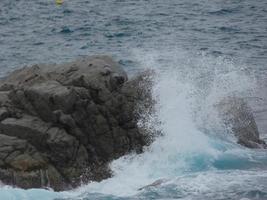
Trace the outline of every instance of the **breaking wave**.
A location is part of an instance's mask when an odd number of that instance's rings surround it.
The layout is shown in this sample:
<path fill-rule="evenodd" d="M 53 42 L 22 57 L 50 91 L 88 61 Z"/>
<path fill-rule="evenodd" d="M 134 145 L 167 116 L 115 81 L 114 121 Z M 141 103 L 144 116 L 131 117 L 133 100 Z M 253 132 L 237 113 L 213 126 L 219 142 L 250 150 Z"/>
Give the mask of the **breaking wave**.
<path fill-rule="evenodd" d="M 224 125 L 218 116 L 215 105 L 223 98 L 227 96 L 235 95 L 247 98 L 255 95 L 256 82 L 254 77 L 247 73 L 246 67 L 237 64 L 233 61 L 222 57 L 215 57 L 199 54 L 194 54 L 180 50 L 169 50 L 149 52 L 136 50 L 133 53 L 133 60 L 137 61 L 139 65 L 155 71 L 155 76 L 153 80 L 152 94 L 155 101 L 155 113 L 149 116 L 144 115 L 144 119 L 140 119 L 140 124 L 156 132 L 161 131 L 161 135 L 155 138 L 154 142 L 147 148 L 143 154 L 130 154 L 113 161 L 110 165 L 114 176 L 99 183 L 93 182 L 70 191 L 56 193 L 56 192 L 38 189 L 27 190 L 15 189 L 5 186 L 0 191 L 1 198 L 8 199 L 55 199 L 161 199 L 240 199 L 244 198 L 255 199 L 267 199 L 267 160 L 266 151 L 248 149 L 238 145 L 229 128 Z"/>

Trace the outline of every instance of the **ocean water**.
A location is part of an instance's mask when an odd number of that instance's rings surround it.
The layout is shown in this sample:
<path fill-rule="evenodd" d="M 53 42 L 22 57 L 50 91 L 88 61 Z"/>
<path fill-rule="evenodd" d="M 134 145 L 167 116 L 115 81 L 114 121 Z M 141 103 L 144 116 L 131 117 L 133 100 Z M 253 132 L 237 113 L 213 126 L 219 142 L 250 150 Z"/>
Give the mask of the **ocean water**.
<path fill-rule="evenodd" d="M 93 182 L 70 191 L 56 192 L 51 190 L 39 189 L 24 190 L 3 185 L 0 188 L 0 200 L 159 200 L 183 199 L 188 200 L 267 200 L 267 151 L 259 149 L 248 149 L 236 144 L 236 140 L 230 133 L 230 128 L 222 123 L 214 106 L 225 96 L 238 95 L 248 100 L 253 107 L 262 138 L 266 138 L 267 72 L 267 2 L 263 0 L 176 0 L 74 0 L 65 0 L 64 5 L 58 6 L 51 0 L 0 0 L 0 73 L 2 77 L 17 68 L 36 63 L 60 63 L 83 55 L 104 54 L 111 55 L 122 64 L 130 76 L 144 69 L 153 69 L 156 73 L 152 90 L 153 97 L 156 101 L 155 114 L 148 116 L 144 113 L 139 123 L 154 131 L 161 130 L 163 135 L 156 137 L 154 142 L 141 155 L 131 154 L 109 163 L 115 176 L 99 183 Z M 156 182 L 155 186 L 145 186 Z"/>

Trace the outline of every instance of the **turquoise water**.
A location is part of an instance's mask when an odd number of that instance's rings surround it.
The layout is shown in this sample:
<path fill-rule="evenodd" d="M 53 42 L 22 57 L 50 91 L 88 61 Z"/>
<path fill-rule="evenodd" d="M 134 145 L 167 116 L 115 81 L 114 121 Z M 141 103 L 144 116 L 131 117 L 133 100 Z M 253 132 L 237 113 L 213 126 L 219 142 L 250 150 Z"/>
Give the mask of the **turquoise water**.
<path fill-rule="evenodd" d="M 1 76 L 16 68 L 35 63 L 68 61 L 79 56 L 100 53 L 113 55 L 131 75 L 143 69 L 154 69 L 156 73 L 153 89 L 153 96 L 156 101 L 156 111 L 153 115 L 140 118 L 140 124 L 163 132 L 163 136 L 157 137 L 152 145 L 141 155 L 127 155 L 109 164 L 115 176 L 99 183 L 92 182 L 71 191 L 55 192 L 51 190 L 39 189 L 24 190 L 2 185 L 0 189 L 0 200 L 135 200 L 155 199 L 168 200 L 173 199 L 196 200 L 239 200 L 244 199 L 267 200 L 267 157 L 266 150 L 251 150 L 238 145 L 229 132 L 229 127 L 225 127 L 218 117 L 214 105 L 225 96 L 234 94 L 248 98 L 259 95 L 256 90 L 260 81 L 264 81 L 267 73 L 267 2 L 263 0 L 242 0 L 226 1 L 194 0 L 190 1 L 154 0 L 78 0 L 74 1 L 66 0 L 62 6 L 56 6 L 54 1 L 30 0 L 0 0 L 0 70 Z M 158 180 L 162 182 L 154 187 L 141 188 Z"/>

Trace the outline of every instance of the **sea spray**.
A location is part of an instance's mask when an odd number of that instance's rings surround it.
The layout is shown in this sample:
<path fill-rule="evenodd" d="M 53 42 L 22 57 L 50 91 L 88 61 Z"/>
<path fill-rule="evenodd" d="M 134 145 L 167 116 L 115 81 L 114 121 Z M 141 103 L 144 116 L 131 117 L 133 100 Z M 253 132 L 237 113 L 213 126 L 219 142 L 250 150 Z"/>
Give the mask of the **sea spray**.
<path fill-rule="evenodd" d="M 254 86 L 247 75 L 243 75 L 239 73 L 239 67 L 235 66 L 232 61 L 225 60 L 224 58 L 216 58 L 203 55 L 191 55 L 187 52 L 179 51 L 168 52 L 156 51 L 146 54 L 142 51 L 138 52 L 135 51 L 136 58 L 139 58 L 139 63 L 149 69 L 154 70 L 155 74 L 153 82 L 152 95 L 155 102 L 155 113 L 149 116 L 150 120 L 144 120 L 140 119 L 140 123 L 144 122 L 146 126 L 162 133 L 145 151 L 144 153 L 139 155 L 133 154 L 125 156 L 111 163 L 111 167 L 114 176 L 111 179 L 105 180 L 100 183 L 92 183 L 80 189 L 84 191 L 90 191 L 121 196 L 127 196 L 139 193 L 138 189 L 155 181 L 161 179 L 169 179 L 186 174 L 221 168 L 220 157 L 227 166 L 227 162 L 234 167 L 239 167 L 233 165 L 233 160 L 242 161 L 246 162 L 248 157 L 242 158 L 246 151 L 232 140 L 227 128 L 222 125 L 215 111 L 214 104 L 225 96 L 235 94 L 242 95 L 247 94 Z M 228 140 L 221 136 L 217 137 L 222 132 L 229 136 Z M 236 158 L 237 151 L 240 158 Z M 223 156 L 226 151 L 227 153 L 225 157 Z"/>

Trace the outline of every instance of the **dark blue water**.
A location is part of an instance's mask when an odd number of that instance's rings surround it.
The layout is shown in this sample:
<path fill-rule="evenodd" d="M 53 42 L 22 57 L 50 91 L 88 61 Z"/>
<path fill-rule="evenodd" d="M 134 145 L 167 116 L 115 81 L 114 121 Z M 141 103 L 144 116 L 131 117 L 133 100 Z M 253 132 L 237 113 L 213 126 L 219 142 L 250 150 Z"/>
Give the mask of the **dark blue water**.
<path fill-rule="evenodd" d="M 196 200 L 238 200 L 242 199 L 267 200 L 267 155 L 265 150 L 249 150 L 235 144 L 234 139 L 216 135 L 220 131 L 227 135 L 227 129 L 221 129 L 219 121 L 215 119 L 212 104 L 225 95 L 239 94 L 249 99 L 259 98 L 264 100 L 256 105 L 256 118 L 263 138 L 265 133 L 267 116 L 262 110 L 267 110 L 267 4 L 267 0 L 125 0 L 67 0 L 61 5 L 56 5 L 54 0 L 0 0 L 0 77 L 17 68 L 36 63 L 58 63 L 68 61 L 79 56 L 98 54 L 106 54 L 111 55 L 124 66 L 130 75 L 146 67 L 156 69 L 160 74 L 153 90 L 157 103 L 157 116 L 163 123 L 159 125 L 152 121 L 150 125 L 161 129 L 164 133 L 164 137 L 158 138 L 144 154 L 122 158 L 112 163 L 111 167 L 114 172 L 114 177 L 99 183 L 91 183 L 71 191 L 58 193 L 41 189 L 24 190 L 1 186 L 0 191 L 0 199 L 31 200 L 39 199 L 46 200 L 58 199 L 79 200 L 122 200 L 157 199 L 168 200 L 173 199 Z M 159 179 L 164 179 L 163 183 L 156 187 L 148 187 L 141 191 L 137 189 L 151 183 Z M 204 134 L 201 130 L 206 130 Z"/>

